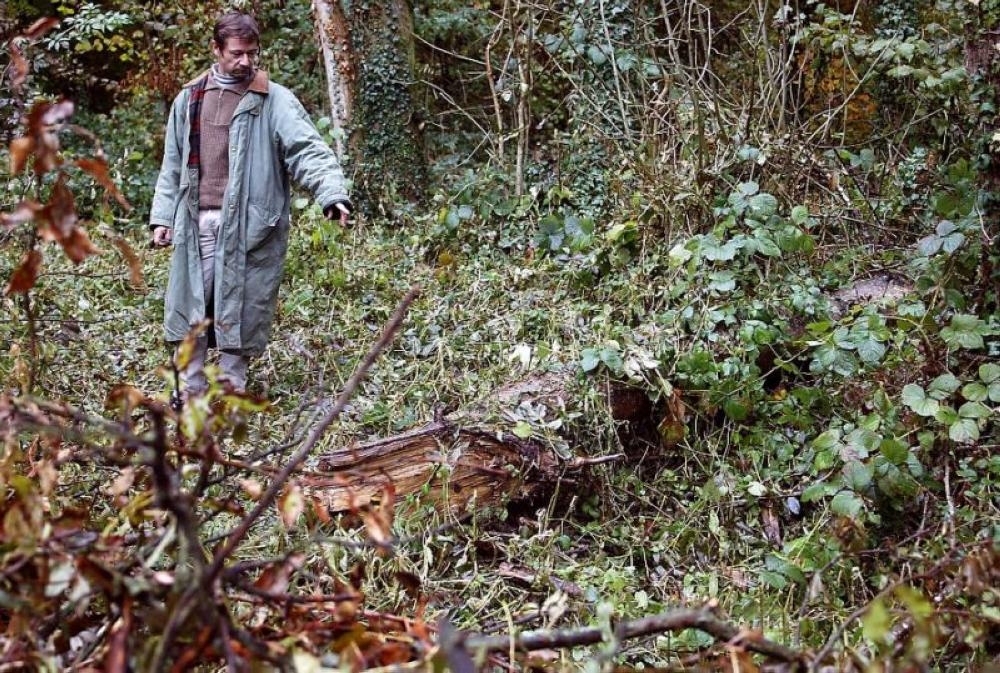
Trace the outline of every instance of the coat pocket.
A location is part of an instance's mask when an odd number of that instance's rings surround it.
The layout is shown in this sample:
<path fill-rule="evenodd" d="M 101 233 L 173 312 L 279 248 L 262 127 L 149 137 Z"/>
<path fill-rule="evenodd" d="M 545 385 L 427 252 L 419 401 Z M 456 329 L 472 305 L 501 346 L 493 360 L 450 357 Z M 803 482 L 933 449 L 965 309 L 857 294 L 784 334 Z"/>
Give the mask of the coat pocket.
<path fill-rule="evenodd" d="M 277 229 L 280 219 L 280 214 L 257 204 L 251 203 L 248 206 L 246 226 L 246 251 L 251 251 L 263 245 Z"/>

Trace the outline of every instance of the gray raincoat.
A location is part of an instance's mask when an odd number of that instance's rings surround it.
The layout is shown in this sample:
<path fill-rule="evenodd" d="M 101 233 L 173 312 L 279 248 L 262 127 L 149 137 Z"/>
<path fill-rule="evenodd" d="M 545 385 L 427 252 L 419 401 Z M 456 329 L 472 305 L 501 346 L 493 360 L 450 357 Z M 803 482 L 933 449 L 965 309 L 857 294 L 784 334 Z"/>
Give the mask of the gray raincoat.
<path fill-rule="evenodd" d="M 198 169 L 188 167 L 190 148 L 189 98 L 198 78 L 187 84 L 173 102 L 167 126 L 164 155 L 151 210 L 150 225 L 172 227 L 173 252 L 165 303 L 165 336 L 168 343 L 182 340 L 192 327 L 207 317 L 212 317 L 216 347 L 252 356 L 262 353 L 268 341 L 289 238 L 290 189 L 289 176 L 312 194 L 324 210 L 338 202 L 348 202 L 343 173 L 330 147 L 323 141 L 300 102 L 287 88 L 269 81 L 265 72 L 259 70 L 235 111 L 230 127 L 229 181 L 223 197 L 222 215 L 215 255 L 214 316 L 207 316 L 198 241 Z"/>

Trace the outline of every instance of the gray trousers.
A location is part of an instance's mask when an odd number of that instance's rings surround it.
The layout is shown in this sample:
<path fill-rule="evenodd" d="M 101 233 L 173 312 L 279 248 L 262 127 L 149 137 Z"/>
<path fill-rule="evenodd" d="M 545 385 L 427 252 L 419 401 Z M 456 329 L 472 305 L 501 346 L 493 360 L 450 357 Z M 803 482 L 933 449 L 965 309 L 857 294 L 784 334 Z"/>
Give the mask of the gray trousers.
<path fill-rule="evenodd" d="M 199 214 L 199 245 L 206 305 L 210 305 L 213 296 L 214 284 L 214 257 L 221 218 L 221 210 L 202 210 Z M 181 373 L 182 386 L 186 394 L 204 393 L 207 389 L 207 381 L 204 370 L 208 347 L 208 339 L 205 334 L 197 339 L 187 367 Z M 221 352 L 219 362 L 221 378 L 226 379 L 238 390 L 244 390 L 246 386 L 248 359 L 240 354 Z"/>

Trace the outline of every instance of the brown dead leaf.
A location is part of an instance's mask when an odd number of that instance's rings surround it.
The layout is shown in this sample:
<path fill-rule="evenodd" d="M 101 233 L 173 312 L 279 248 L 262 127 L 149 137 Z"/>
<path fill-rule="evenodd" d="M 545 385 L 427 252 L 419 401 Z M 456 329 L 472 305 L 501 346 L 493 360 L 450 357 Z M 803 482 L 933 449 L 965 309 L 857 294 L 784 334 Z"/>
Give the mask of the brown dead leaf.
<path fill-rule="evenodd" d="M 309 500 L 312 511 L 318 521 L 323 524 L 327 524 L 331 523 L 332 519 L 330 515 L 329 510 L 325 502 L 319 497 L 313 494 L 309 499 Z"/>
<path fill-rule="evenodd" d="M 125 413 L 129 413 L 133 410 L 139 407 L 147 401 L 145 394 L 140 390 L 134 386 L 126 384 L 117 384 L 111 388 L 106 397 L 105 406 L 106 409 L 117 409 Z"/>
<path fill-rule="evenodd" d="M 129 269 L 130 283 L 133 288 L 140 289 L 145 287 L 143 278 L 142 263 L 139 257 L 123 237 L 114 237 L 113 243 L 126 260 Z"/>
<path fill-rule="evenodd" d="M 263 492 L 263 488 L 259 481 L 252 479 L 244 479 L 239 482 L 240 486 L 251 500 L 258 501 Z"/>
<path fill-rule="evenodd" d="M 105 670 L 109 673 L 126 673 L 129 669 L 128 641 L 132 625 L 132 600 L 131 596 L 125 596 L 121 606 L 121 616 L 112 629 L 108 644 L 108 650 L 105 660 Z"/>
<path fill-rule="evenodd" d="M 66 237 L 70 236 L 77 223 L 78 219 L 75 207 L 75 200 L 72 193 L 65 184 L 65 176 L 61 175 L 54 185 L 48 202 L 42 212 L 42 219 L 46 220 L 52 229 L 49 240 L 61 241 Z"/>
<path fill-rule="evenodd" d="M 673 447 L 686 437 L 687 429 L 686 425 L 687 409 L 682 396 L 682 391 L 675 387 L 665 402 L 663 417 L 658 425 L 658 429 L 662 445 L 666 448 Z"/>
<path fill-rule="evenodd" d="M 277 503 L 282 522 L 287 529 L 293 528 L 297 521 L 304 511 L 304 499 L 302 490 L 300 486 L 297 482 L 293 481 L 288 484 L 283 492 L 279 497 Z"/>
<path fill-rule="evenodd" d="M 107 493 L 112 497 L 116 497 L 125 493 L 133 485 L 136 476 L 135 469 L 130 466 L 121 470 L 119 475 L 107 489 Z"/>
<path fill-rule="evenodd" d="M 0 223 L 5 229 L 9 230 L 18 225 L 34 220 L 38 211 L 42 209 L 41 204 L 35 201 L 30 200 L 26 200 L 19 203 L 10 213 L 0 213 Z"/>
<path fill-rule="evenodd" d="M 23 52 L 16 38 L 9 42 L 9 50 L 13 71 L 11 78 L 11 85 L 14 90 L 19 91 L 25 82 L 29 69 L 28 61 L 24 57 Z"/>
<path fill-rule="evenodd" d="M 87 257 L 93 254 L 100 254 L 101 250 L 94 245 L 85 231 L 78 227 L 74 227 L 69 235 L 59 241 L 68 257 L 75 263 L 79 264 Z"/>
<path fill-rule="evenodd" d="M 205 319 L 200 322 L 188 332 L 177 349 L 174 358 L 174 363 L 178 370 L 183 370 L 188 366 L 196 345 L 198 339 L 207 329 L 210 324 L 210 320 Z"/>
<path fill-rule="evenodd" d="M 268 566 L 255 581 L 254 586 L 263 591 L 274 594 L 283 594 L 287 591 L 292 575 L 304 565 L 305 556 L 301 554 L 293 554 L 282 562 Z"/>
<path fill-rule="evenodd" d="M 22 294 L 28 292 L 35 284 L 37 280 L 42 260 L 42 254 L 36 249 L 32 249 L 25 253 L 20 264 L 12 274 L 5 291 L 6 296 L 17 293 Z"/>
<path fill-rule="evenodd" d="M 44 17 L 35 21 L 22 35 L 31 40 L 36 40 L 40 38 L 60 23 L 60 19 L 52 17 Z"/>
<path fill-rule="evenodd" d="M 107 163 L 103 159 L 95 158 L 82 158 L 75 162 L 77 166 L 89 174 L 109 193 L 113 196 L 120 205 L 127 210 L 131 210 L 131 206 L 118 189 L 114 182 L 109 175 Z"/>
<path fill-rule="evenodd" d="M 18 175 L 24 168 L 35 147 L 35 140 L 31 137 L 20 137 L 13 140 L 10 144 L 10 169 L 12 175 Z"/>
<path fill-rule="evenodd" d="M 761 515 L 765 536 L 768 541 L 775 546 L 780 547 L 782 538 L 780 524 L 779 520 L 771 506 L 764 506 L 761 511 Z"/>
<path fill-rule="evenodd" d="M 383 487 L 378 507 L 373 504 L 365 507 L 359 512 L 369 537 L 374 543 L 382 547 L 388 546 L 392 539 L 392 526 L 394 518 L 395 486 L 390 482 Z"/>

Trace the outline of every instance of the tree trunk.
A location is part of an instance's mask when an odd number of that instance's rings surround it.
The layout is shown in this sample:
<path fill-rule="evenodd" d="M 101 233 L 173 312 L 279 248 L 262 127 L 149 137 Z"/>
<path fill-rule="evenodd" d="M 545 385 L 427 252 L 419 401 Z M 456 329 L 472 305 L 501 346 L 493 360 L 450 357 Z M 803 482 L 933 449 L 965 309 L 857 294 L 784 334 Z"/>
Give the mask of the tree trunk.
<path fill-rule="evenodd" d="M 355 188 L 360 196 L 376 206 L 395 193 L 409 199 L 419 199 L 425 188 L 426 170 L 411 87 L 415 79 L 415 56 L 412 9 L 408 0 L 387 0 L 383 2 L 351 2 L 352 39 L 360 72 L 356 94 L 356 118 L 351 139 L 352 152 L 359 162 Z"/>
<path fill-rule="evenodd" d="M 344 161 L 346 146 L 354 105 L 352 88 L 356 78 L 356 74 L 347 19 L 341 6 L 339 0 L 313 0 L 313 11 L 326 75 L 330 110 L 331 125 L 334 130 L 335 148 L 339 159 Z"/>
<path fill-rule="evenodd" d="M 980 113 L 980 117 L 975 120 L 982 148 L 980 156 L 990 157 L 988 163 L 983 170 L 983 185 L 988 194 L 983 204 L 983 246 L 979 271 L 981 284 L 975 302 L 980 306 L 991 304 L 995 307 L 1000 306 L 1000 274 L 997 270 L 997 241 L 1000 236 L 997 225 L 1000 214 L 1000 162 L 991 148 L 991 139 L 997 130 L 996 114 L 992 112 Z M 967 26 L 965 66 L 975 86 L 982 87 L 984 100 L 995 104 L 1000 90 L 1000 11 L 993 2 L 970 8 Z"/>

